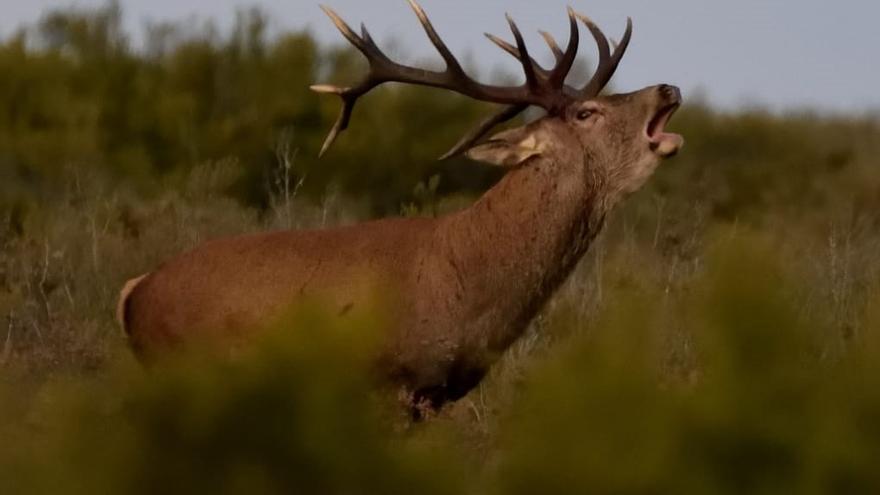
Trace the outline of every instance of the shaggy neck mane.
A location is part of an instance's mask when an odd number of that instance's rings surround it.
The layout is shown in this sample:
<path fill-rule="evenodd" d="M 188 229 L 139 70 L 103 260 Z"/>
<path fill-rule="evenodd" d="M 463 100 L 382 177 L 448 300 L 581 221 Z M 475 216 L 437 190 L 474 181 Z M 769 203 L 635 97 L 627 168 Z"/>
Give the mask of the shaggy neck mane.
<path fill-rule="evenodd" d="M 584 166 L 576 160 L 560 160 L 551 156 L 537 158 L 510 172 L 472 206 L 445 219 L 439 230 L 438 247 L 457 273 L 461 300 L 469 301 L 468 315 L 475 323 L 473 335 L 483 341 L 473 343 L 487 349 L 501 351 L 519 336 L 556 288 L 562 283 L 581 258 L 601 228 L 606 211 L 599 180 L 585 176 Z"/>

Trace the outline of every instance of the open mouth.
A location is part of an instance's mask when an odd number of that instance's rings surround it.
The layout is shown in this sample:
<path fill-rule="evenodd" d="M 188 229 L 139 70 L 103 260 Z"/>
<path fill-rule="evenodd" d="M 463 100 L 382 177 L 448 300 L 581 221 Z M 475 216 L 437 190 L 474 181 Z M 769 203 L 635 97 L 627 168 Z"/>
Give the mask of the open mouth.
<path fill-rule="evenodd" d="M 646 129 L 646 134 L 650 144 L 651 150 L 664 158 L 674 156 L 684 144 L 684 140 L 682 136 L 674 133 L 665 132 L 665 128 L 669 121 L 680 105 L 680 102 L 674 102 L 662 107 L 649 122 Z"/>

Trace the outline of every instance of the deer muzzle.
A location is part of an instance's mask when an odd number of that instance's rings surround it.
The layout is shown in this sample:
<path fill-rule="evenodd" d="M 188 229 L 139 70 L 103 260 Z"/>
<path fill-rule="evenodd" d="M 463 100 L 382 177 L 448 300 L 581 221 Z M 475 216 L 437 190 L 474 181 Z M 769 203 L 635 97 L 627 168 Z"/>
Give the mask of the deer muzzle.
<path fill-rule="evenodd" d="M 673 157 L 684 146 L 684 138 L 678 134 L 666 132 L 665 128 L 675 111 L 680 107 L 682 100 L 680 88 L 670 85 L 660 85 L 655 87 L 657 96 L 655 109 L 646 127 L 646 133 L 652 151 L 662 158 Z"/>

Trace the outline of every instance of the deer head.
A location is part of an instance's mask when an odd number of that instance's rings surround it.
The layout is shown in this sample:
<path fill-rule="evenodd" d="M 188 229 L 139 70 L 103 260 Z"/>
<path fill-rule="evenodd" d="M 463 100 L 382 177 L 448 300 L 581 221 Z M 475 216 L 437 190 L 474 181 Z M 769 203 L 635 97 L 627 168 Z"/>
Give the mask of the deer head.
<path fill-rule="evenodd" d="M 363 25 L 359 36 L 330 8 L 322 7 L 346 39 L 365 55 L 371 69 L 360 85 L 349 88 L 327 85 L 311 86 L 316 92 L 337 94 L 343 101 L 343 108 L 321 151 L 322 156 L 341 132 L 347 128 L 358 98 L 384 82 L 397 82 L 447 89 L 479 100 L 507 105 L 461 139 L 442 159 L 466 152 L 471 159 L 506 167 L 516 167 L 537 156 L 550 157 L 553 164 L 581 164 L 580 171 L 568 168 L 569 172 L 588 174 L 592 182 L 604 184 L 606 196 L 613 202 L 641 187 L 662 158 L 673 156 L 683 145 L 683 137 L 665 132 L 664 127 L 681 102 L 680 89 L 667 85 L 652 86 L 633 93 L 605 96 L 599 95 L 613 75 L 630 42 L 633 23 L 628 19 L 625 33 L 613 51 L 607 38 L 590 19 L 569 9 L 570 37 L 564 52 L 550 34 L 541 32 L 557 61 L 551 69 L 542 68 L 530 55 L 516 24 L 508 15 L 507 19 L 515 41 L 515 45 L 487 33 L 488 38 L 520 61 L 527 81 L 521 86 L 507 87 L 482 84 L 469 77 L 439 36 L 422 8 L 413 0 L 408 0 L 429 38 L 447 64 L 444 72 L 423 70 L 394 63 L 380 50 Z M 578 19 L 585 25 L 597 43 L 599 56 L 597 69 L 588 83 L 582 88 L 571 87 L 565 82 L 576 58 L 579 42 Z M 501 133 L 483 142 L 479 142 L 492 128 L 517 116 L 530 106 L 538 106 L 547 111 L 546 116 L 526 126 Z"/>

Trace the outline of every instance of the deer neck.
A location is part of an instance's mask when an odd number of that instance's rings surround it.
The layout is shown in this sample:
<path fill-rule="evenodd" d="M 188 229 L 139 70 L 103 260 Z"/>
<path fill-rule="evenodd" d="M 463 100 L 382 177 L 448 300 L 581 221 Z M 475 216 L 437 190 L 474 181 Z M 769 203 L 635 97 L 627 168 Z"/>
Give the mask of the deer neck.
<path fill-rule="evenodd" d="M 601 228 L 606 211 L 600 181 L 584 175 L 582 158 L 565 162 L 551 158 L 538 158 L 526 165 L 510 172 L 471 207 L 447 218 L 441 228 L 440 246 L 456 274 L 459 299 L 467 304 L 466 315 L 491 334 L 486 343 L 491 347 L 506 347 L 518 336 L 552 293 L 565 279 L 586 251 L 591 241 Z"/>

